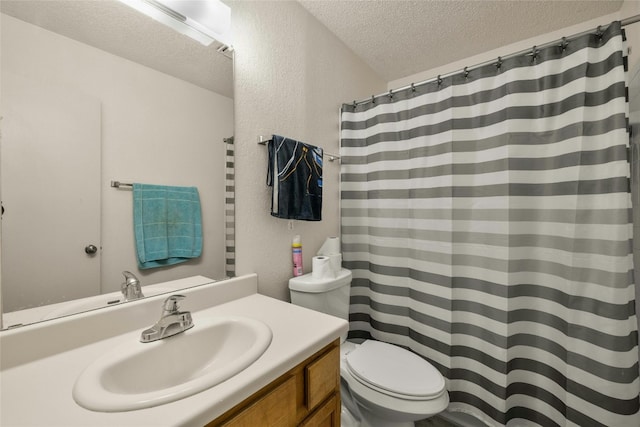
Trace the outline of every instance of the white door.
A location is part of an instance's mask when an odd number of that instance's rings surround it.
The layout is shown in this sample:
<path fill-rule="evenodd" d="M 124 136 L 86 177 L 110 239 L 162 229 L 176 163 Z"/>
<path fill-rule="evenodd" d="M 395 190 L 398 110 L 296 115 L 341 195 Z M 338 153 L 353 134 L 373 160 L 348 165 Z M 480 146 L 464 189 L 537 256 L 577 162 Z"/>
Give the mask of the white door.
<path fill-rule="evenodd" d="M 2 298 L 5 312 L 99 294 L 100 288 L 100 172 L 101 108 L 99 100 L 68 88 L 37 82 L 6 71 L 2 76 L 0 107 L 2 118 L 0 186 L 4 211 L 2 218 Z M 91 244 L 97 248 L 96 254 L 86 254 L 85 247 L 91 252 Z"/>

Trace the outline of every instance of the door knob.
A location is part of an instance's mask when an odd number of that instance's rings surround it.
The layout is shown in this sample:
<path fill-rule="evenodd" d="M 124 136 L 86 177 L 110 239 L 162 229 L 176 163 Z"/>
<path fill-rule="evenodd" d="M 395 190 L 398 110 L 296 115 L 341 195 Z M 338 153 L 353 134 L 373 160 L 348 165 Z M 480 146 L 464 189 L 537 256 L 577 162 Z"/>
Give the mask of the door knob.
<path fill-rule="evenodd" d="M 85 253 L 89 255 L 93 255 L 97 253 L 98 248 L 94 245 L 90 244 L 85 247 Z"/>

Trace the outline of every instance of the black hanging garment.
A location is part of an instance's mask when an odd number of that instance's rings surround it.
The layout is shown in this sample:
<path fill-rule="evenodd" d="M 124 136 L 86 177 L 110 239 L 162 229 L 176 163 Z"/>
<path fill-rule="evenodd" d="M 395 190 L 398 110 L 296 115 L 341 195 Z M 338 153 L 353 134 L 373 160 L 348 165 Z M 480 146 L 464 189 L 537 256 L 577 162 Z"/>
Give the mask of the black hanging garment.
<path fill-rule="evenodd" d="M 280 218 L 314 221 L 320 221 L 322 208 L 322 181 L 323 149 L 312 145 L 277 135 L 273 135 L 268 144 L 269 160 L 267 180 L 267 185 L 272 186 L 272 200 L 271 215 Z"/>

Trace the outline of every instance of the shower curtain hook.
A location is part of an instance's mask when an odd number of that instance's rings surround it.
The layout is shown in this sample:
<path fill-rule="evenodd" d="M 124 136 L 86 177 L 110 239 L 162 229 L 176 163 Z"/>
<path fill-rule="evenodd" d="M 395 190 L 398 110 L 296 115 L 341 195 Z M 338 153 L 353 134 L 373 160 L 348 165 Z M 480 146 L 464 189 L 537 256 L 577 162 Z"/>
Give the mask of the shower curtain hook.
<path fill-rule="evenodd" d="M 566 38 L 567 37 L 562 37 L 561 43 L 559 47 L 560 47 L 561 51 L 561 52 L 565 52 L 569 44 L 569 43 Z"/>
<path fill-rule="evenodd" d="M 391 101 L 393 98 L 393 91 L 391 90 L 389 90 L 388 96 Z"/>
<path fill-rule="evenodd" d="M 603 32 L 600 25 L 599 25 L 596 30 L 596 35 L 600 41 L 601 40 L 602 40 L 604 32 L 603 34 Z"/>
<path fill-rule="evenodd" d="M 464 75 L 465 79 L 468 79 L 469 74 L 468 67 L 465 66 L 464 69 Z"/>
<path fill-rule="evenodd" d="M 416 91 L 416 86 L 415 88 L 414 83 L 411 83 L 411 89 L 412 93 L 415 93 Z"/>
<path fill-rule="evenodd" d="M 375 97 L 373 94 L 371 97 L 371 103 L 375 104 Z"/>
<path fill-rule="evenodd" d="M 500 56 L 499 55 L 497 61 L 495 65 L 496 66 L 498 70 L 500 70 L 502 65 L 502 60 Z"/>
<path fill-rule="evenodd" d="M 537 61 L 537 57 L 539 52 L 536 45 L 534 45 L 532 49 L 532 54 L 531 52 L 532 57 L 532 61 L 535 62 Z"/>
<path fill-rule="evenodd" d="M 437 78 L 437 85 L 440 86 L 442 85 L 443 81 L 441 78 L 441 75 L 438 75 Z"/>

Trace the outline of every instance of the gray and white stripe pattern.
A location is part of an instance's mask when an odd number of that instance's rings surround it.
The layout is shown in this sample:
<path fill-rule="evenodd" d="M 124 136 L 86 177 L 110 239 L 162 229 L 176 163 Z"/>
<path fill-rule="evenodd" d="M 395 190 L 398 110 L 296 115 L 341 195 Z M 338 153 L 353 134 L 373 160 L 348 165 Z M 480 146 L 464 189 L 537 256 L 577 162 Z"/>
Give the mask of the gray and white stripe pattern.
<path fill-rule="evenodd" d="M 498 68 L 491 65 L 409 90 L 361 106 L 343 105 L 341 139 L 341 211 L 344 266 L 354 273 L 351 294 L 351 337 L 377 339 L 405 346 L 431 361 L 446 376 L 452 410 L 470 412 L 490 425 L 597 426 L 639 426 L 638 334 L 634 304 L 631 209 L 629 178 L 624 43 L 619 23 L 612 23 L 602 35 L 585 35 L 570 41 L 568 48 L 550 47 L 535 55 L 508 59 Z"/>
<path fill-rule="evenodd" d="M 236 273 L 235 260 L 236 260 L 235 241 L 235 157 L 234 136 L 223 139 L 226 146 L 225 161 L 225 271 L 226 277 L 235 277 Z"/>

